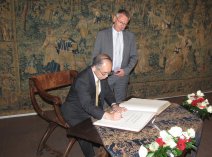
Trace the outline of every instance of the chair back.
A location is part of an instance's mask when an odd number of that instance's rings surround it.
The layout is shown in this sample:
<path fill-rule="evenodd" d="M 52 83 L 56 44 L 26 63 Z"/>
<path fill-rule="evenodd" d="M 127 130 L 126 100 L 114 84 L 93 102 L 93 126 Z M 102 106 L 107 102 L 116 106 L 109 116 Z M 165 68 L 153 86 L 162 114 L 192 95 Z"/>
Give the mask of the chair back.
<path fill-rule="evenodd" d="M 32 76 L 29 80 L 30 96 L 33 107 L 39 116 L 40 116 L 44 119 L 49 122 L 54 122 L 66 128 L 69 127 L 68 125 L 63 118 L 61 114 L 60 107 L 62 103 L 62 101 L 61 97 L 57 95 L 49 94 L 49 91 L 55 90 L 64 87 L 69 86 L 72 84 L 78 73 L 77 71 L 73 70 L 66 70 L 68 71 L 63 71 L 52 73 L 48 73 L 35 76 Z M 53 112 L 51 112 L 47 111 L 42 108 L 42 104 L 39 103 L 38 98 L 39 96 L 42 100 L 48 104 L 52 105 L 54 109 Z"/>

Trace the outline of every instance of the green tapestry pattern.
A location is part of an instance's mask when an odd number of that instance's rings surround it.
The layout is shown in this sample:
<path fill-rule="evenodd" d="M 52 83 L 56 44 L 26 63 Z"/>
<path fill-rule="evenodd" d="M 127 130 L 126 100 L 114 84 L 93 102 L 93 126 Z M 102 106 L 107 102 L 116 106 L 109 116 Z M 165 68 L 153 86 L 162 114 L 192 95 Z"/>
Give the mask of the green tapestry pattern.
<path fill-rule="evenodd" d="M 0 115 L 7 111 L 14 110 L 18 113 L 18 110 L 31 109 L 31 104 L 29 99 L 28 82 L 28 78 L 34 75 L 50 72 L 72 69 L 81 70 L 91 63 L 91 55 L 94 46 L 95 38 L 99 30 L 112 26 L 112 19 L 115 12 L 119 9 L 124 8 L 130 11 L 132 17 L 128 29 L 136 35 L 139 60 L 131 76 L 128 95 L 132 95 L 144 98 L 152 98 L 186 94 L 198 89 L 205 91 L 212 90 L 212 20 L 212 1 L 208 0 L 114 0 L 103 1 L 99 0 L 17 0 L 2 0 L 0 4 L 0 56 L 1 54 L 0 63 Z"/>

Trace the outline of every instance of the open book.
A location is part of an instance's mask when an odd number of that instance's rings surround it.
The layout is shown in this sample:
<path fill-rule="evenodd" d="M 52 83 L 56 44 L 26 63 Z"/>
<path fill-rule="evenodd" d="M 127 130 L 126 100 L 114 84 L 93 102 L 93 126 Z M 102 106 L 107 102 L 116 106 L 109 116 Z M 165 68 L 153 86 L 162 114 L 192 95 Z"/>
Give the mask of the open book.
<path fill-rule="evenodd" d="M 122 117 L 120 120 L 116 121 L 109 120 L 105 119 L 98 120 L 93 123 L 95 125 L 103 126 L 108 127 L 120 129 L 133 131 L 138 132 L 145 127 L 148 123 L 154 116 L 159 114 L 167 108 L 170 104 L 170 102 L 169 101 L 150 99 L 146 99 L 132 98 L 120 104 L 119 106 L 127 108 L 128 110 L 122 114 L 123 119 Z"/>

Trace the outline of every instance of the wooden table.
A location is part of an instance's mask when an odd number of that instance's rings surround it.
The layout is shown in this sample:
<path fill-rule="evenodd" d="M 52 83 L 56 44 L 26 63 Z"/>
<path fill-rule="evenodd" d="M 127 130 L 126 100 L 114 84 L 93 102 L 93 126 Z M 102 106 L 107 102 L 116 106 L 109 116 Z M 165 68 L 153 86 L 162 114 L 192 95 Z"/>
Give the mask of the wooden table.
<path fill-rule="evenodd" d="M 138 150 L 142 144 L 146 145 L 155 140 L 159 135 L 159 131 L 150 123 L 145 126 L 140 132 L 134 132 L 105 127 L 95 126 L 92 125 L 92 121 L 89 119 L 79 124 L 74 127 L 70 128 L 70 135 L 103 145 L 110 155 L 116 157 L 121 156 L 138 157 Z M 186 110 L 181 106 L 177 104 L 172 104 L 163 112 L 156 118 L 155 123 L 161 130 L 167 130 L 174 126 L 178 126 L 185 130 L 189 128 L 193 128 L 196 132 L 196 136 L 197 146 L 198 146 L 200 141 L 202 129 L 202 124 L 203 124 L 202 120 L 197 117 Z"/>

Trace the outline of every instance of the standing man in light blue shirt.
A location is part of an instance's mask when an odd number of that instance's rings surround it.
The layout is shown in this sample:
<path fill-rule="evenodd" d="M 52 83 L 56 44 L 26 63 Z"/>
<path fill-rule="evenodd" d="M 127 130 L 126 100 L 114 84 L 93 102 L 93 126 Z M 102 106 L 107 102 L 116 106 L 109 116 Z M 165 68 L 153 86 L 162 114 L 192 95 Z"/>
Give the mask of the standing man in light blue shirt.
<path fill-rule="evenodd" d="M 126 30 L 125 29 L 130 20 L 130 16 L 128 11 L 122 9 L 117 12 L 113 19 L 113 23 L 112 27 L 101 31 L 97 34 L 97 36 L 93 53 L 93 57 L 100 53 L 108 52 L 107 54 L 112 58 L 113 62 L 113 68 L 112 66 L 113 75 L 109 76 L 108 79 L 109 84 L 115 95 L 116 100 L 118 103 L 123 101 L 126 98 L 127 94 L 127 90 L 129 79 L 129 77 L 130 73 L 135 66 L 137 62 L 137 56 L 136 43 L 134 34 Z"/>

